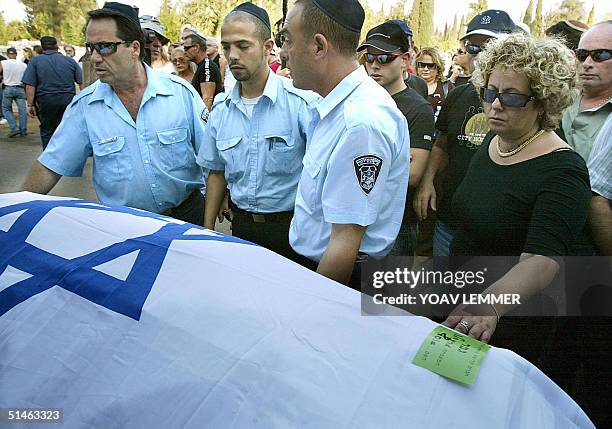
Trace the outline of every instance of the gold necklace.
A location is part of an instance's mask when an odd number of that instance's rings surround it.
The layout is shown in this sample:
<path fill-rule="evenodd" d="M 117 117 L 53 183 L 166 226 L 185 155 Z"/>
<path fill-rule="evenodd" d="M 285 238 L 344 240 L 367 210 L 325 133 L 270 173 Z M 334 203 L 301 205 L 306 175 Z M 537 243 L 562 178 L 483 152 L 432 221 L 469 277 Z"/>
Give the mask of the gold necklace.
<path fill-rule="evenodd" d="M 500 157 L 505 158 L 512 156 L 519 152 L 535 140 L 544 133 L 544 129 L 540 129 L 540 130 L 512 151 L 506 152 L 502 152 L 500 145 L 500 139 L 497 135 L 497 141 L 496 145 L 497 149 L 497 152 Z"/>

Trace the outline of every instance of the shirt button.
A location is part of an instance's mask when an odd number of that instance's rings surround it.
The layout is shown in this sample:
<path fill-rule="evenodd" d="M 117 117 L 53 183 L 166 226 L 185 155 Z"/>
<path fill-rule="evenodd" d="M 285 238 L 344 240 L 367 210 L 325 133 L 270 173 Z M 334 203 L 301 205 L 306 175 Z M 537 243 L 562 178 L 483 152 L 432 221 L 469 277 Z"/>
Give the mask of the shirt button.
<path fill-rule="evenodd" d="M 149 160 L 144 160 L 145 165 L 146 164 L 149 164 Z"/>

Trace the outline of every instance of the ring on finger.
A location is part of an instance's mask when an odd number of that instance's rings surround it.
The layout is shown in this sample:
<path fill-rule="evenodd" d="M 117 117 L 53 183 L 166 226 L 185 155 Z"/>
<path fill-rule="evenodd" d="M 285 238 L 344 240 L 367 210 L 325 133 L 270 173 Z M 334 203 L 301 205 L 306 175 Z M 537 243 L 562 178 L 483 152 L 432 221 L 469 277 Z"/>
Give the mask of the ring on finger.
<path fill-rule="evenodd" d="M 462 326 L 465 330 L 465 332 L 468 332 L 470 327 L 469 322 L 465 321 L 467 320 L 463 320 L 458 323 L 458 326 Z"/>

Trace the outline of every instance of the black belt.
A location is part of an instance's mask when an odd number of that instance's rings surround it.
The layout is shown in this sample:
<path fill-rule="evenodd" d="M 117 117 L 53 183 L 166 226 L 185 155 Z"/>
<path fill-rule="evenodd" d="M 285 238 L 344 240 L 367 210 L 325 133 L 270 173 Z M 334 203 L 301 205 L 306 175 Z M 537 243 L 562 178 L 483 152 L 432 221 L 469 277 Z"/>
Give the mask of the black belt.
<path fill-rule="evenodd" d="M 249 212 L 239 208 L 232 202 L 230 202 L 230 207 L 234 215 L 238 215 L 246 217 L 252 219 L 256 223 L 271 223 L 290 222 L 293 216 L 294 211 L 288 211 L 272 213 L 267 213 L 261 214 Z"/>
<path fill-rule="evenodd" d="M 24 88 L 24 85 L 6 85 L 6 84 L 3 86 L 8 87 L 15 87 Z"/>

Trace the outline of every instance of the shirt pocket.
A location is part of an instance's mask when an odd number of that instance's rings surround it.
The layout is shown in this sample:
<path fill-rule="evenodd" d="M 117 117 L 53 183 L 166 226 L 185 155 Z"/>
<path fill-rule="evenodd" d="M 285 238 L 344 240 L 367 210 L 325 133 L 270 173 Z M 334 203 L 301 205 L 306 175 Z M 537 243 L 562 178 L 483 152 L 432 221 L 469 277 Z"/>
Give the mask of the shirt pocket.
<path fill-rule="evenodd" d="M 315 208 L 318 194 L 318 187 L 321 176 L 320 172 L 321 167 L 311 156 L 307 151 L 303 158 L 302 165 L 303 163 L 303 171 L 300 180 L 300 195 L 308 207 Z"/>
<path fill-rule="evenodd" d="M 302 164 L 303 148 L 299 145 L 295 146 L 295 139 L 290 135 L 274 134 L 265 136 L 265 149 L 267 149 L 267 153 L 265 168 L 266 173 L 272 175 L 284 175 L 296 173 Z"/>
<path fill-rule="evenodd" d="M 195 160 L 195 153 L 191 144 L 189 128 L 180 127 L 156 132 L 160 145 L 160 162 L 165 171 L 179 170 L 193 167 Z"/>
<path fill-rule="evenodd" d="M 125 137 L 121 136 L 117 136 L 109 138 L 101 139 L 92 144 L 92 149 L 94 156 L 95 169 L 99 180 L 109 182 L 118 182 L 133 179 L 133 173 L 129 151 L 125 147 Z"/>
<path fill-rule="evenodd" d="M 246 169 L 248 160 L 247 162 L 246 156 L 242 158 L 240 151 L 242 147 L 237 145 L 242 141 L 242 136 L 224 139 L 218 139 L 216 142 L 216 146 L 219 152 L 219 155 L 225 165 L 225 175 L 228 181 L 234 179 L 237 175 L 240 169 Z"/>

